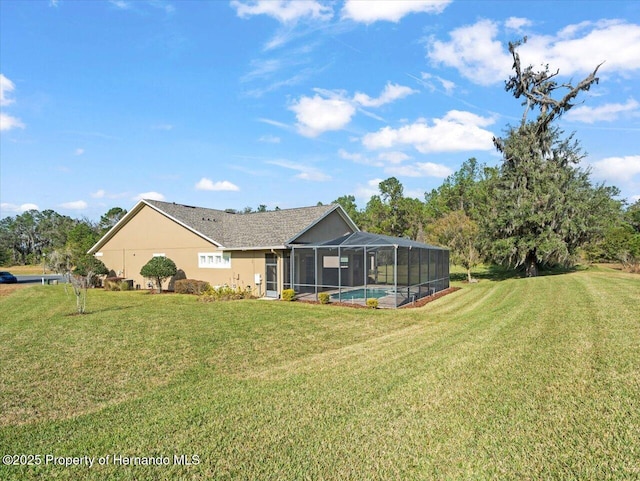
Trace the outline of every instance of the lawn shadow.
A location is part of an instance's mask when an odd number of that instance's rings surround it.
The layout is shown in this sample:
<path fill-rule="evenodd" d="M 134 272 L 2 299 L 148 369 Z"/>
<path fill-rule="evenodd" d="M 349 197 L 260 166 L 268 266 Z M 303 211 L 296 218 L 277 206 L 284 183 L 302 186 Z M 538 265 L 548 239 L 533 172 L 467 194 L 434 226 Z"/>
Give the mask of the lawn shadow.
<path fill-rule="evenodd" d="M 482 280 L 501 281 L 513 278 L 523 277 L 524 271 L 521 272 L 516 269 L 511 269 L 496 265 L 482 265 L 484 266 L 479 266 L 472 270 L 472 279 L 477 281 Z M 467 282 L 467 272 L 452 272 L 449 279 L 453 282 Z"/>
<path fill-rule="evenodd" d="M 498 265 L 481 266 L 472 271 L 472 278 L 476 280 L 488 280 L 497 282 L 511 279 L 526 278 L 524 267 L 520 268 L 510 268 Z M 578 272 L 587 268 L 583 266 L 561 267 L 557 267 L 542 266 L 539 271 L 539 277 L 569 274 Z M 449 275 L 452 282 L 467 282 L 467 272 L 456 272 Z"/>
<path fill-rule="evenodd" d="M 74 316 L 87 316 L 107 312 L 111 312 L 131 309 L 137 306 L 129 305 L 127 306 L 116 306 L 108 307 L 101 309 L 92 310 L 88 310 L 83 313 L 74 312 L 66 315 L 67 317 Z"/>

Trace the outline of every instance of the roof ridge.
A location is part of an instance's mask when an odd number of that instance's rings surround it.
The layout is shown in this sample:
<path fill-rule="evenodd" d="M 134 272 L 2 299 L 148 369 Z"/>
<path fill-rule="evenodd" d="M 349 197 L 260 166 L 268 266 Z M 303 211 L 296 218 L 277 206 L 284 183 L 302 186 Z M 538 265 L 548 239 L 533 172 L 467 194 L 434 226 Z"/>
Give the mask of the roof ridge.
<path fill-rule="evenodd" d="M 174 202 L 170 202 L 151 199 L 143 199 L 143 202 L 177 206 L 196 209 L 201 209 L 214 211 L 232 216 L 237 215 L 245 215 L 260 214 L 293 211 L 295 210 L 328 208 L 336 207 L 337 203 L 318 205 L 305 206 L 263 211 L 263 212 L 254 211 L 246 213 L 238 212 L 234 213 L 224 209 L 219 209 L 208 207 L 196 206 Z"/>

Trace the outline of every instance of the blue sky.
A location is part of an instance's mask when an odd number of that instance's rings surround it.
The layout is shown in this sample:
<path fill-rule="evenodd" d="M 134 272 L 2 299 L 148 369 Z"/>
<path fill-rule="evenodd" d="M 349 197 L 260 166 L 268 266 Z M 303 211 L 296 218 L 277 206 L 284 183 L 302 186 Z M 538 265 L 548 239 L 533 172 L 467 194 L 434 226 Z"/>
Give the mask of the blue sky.
<path fill-rule="evenodd" d="M 602 62 L 600 81 L 560 122 L 565 131 L 575 133 L 587 155 L 582 166 L 592 168 L 592 180 L 618 186 L 629 201 L 640 198 L 640 2 L 634 1 L 354 1 L 269 1 L 61 0 L 41 1 L 1 0 L 0 5 L 0 142 L 0 218 L 32 208 L 97 219 L 112 206 L 131 208 L 141 197 L 216 208 L 292 207 L 328 203 L 342 195 L 353 194 L 363 208 L 381 180 L 395 175 L 405 187 L 405 194 L 420 199 L 471 156 L 492 166 L 501 161 L 490 139 L 521 119 L 523 108 L 503 87 L 512 65 L 506 42 L 528 36 L 520 55 L 524 63 L 560 69 L 561 80 L 578 82 Z"/>

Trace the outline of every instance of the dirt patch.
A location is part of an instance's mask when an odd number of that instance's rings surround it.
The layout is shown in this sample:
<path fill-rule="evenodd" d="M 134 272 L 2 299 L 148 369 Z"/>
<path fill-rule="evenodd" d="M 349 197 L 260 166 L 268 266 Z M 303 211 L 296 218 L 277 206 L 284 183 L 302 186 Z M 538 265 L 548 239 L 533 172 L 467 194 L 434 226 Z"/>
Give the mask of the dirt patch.
<path fill-rule="evenodd" d="M 20 289 L 26 288 L 31 286 L 33 284 L 25 284 L 17 283 L 15 284 L 0 284 L 0 297 L 5 297 L 10 295 L 14 292 Z"/>
<path fill-rule="evenodd" d="M 460 287 L 450 287 L 442 291 L 440 291 L 435 294 L 431 296 L 424 297 L 413 303 L 407 304 L 399 307 L 402 308 L 414 308 L 421 307 L 431 302 L 436 300 L 449 294 L 457 291 L 461 289 Z"/>

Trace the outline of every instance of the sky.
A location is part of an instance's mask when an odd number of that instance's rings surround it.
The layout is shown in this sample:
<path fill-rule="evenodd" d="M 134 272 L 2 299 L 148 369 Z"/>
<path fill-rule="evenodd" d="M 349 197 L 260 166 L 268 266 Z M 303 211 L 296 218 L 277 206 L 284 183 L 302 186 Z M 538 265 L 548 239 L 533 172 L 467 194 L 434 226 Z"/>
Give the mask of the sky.
<path fill-rule="evenodd" d="M 585 155 L 580 166 L 591 169 L 592 182 L 617 186 L 627 201 L 640 200 L 640 1 L 480 1 L 460 0 L 336 1 L 42 0 L 0 0 L 0 218 L 36 209 L 96 220 L 113 206 L 128 209 L 144 198 L 219 209 L 265 206 L 287 208 L 329 203 L 343 195 L 353 195 L 362 209 L 383 180 L 394 175 L 403 184 L 405 196 L 421 199 L 472 156 L 491 167 L 501 160 L 491 140 L 520 122 L 525 108 L 504 87 L 513 65 L 507 43 L 528 37 L 519 51 L 523 64 L 559 70 L 557 81 L 578 83 L 600 64 L 599 83 L 578 98 L 580 102 L 559 120 L 559 127 L 579 140 Z"/>

